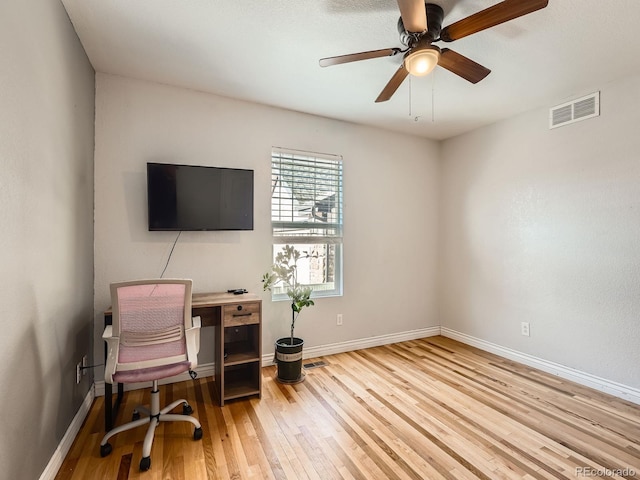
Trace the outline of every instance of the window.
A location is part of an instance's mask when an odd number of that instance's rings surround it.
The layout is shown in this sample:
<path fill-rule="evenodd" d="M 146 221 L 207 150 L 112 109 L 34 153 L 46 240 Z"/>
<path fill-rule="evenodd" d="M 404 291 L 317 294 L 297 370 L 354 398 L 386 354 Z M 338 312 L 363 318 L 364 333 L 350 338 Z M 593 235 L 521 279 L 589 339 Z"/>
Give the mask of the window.
<path fill-rule="evenodd" d="M 286 245 L 292 245 L 304 255 L 298 262 L 298 281 L 313 288 L 313 297 L 342 295 L 342 157 L 279 150 L 272 150 L 272 178 L 271 193 L 273 244 L 273 258 Z M 274 299 L 285 299 L 284 289 L 272 289 Z"/>

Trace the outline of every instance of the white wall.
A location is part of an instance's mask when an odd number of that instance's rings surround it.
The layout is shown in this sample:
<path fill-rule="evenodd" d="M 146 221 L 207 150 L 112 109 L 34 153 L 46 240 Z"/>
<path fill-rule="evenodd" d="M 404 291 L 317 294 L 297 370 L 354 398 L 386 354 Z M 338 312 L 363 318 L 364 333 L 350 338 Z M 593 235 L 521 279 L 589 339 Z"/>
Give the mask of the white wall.
<path fill-rule="evenodd" d="M 255 230 L 251 232 L 182 232 L 164 277 L 186 277 L 194 279 L 194 291 L 219 291 L 242 287 L 263 296 L 263 352 L 272 352 L 275 339 L 288 334 L 289 306 L 284 302 L 272 303 L 269 294 L 262 293 L 260 280 L 271 264 L 270 197 L 270 153 L 273 146 L 343 155 L 344 159 L 344 297 L 320 299 L 313 308 L 304 311 L 296 325 L 296 335 L 303 337 L 308 347 L 424 328 L 439 324 L 436 314 L 436 271 L 439 147 L 436 142 L 314 116 L 242 102 L 188 90 L 97 73 L 96 90 L 95 215 L 95 311 L 97 360 L 102 356 L 102 313 L 109 305 L 108 283 L 127 279 L 160 276 L 177 233 L 147 231 L 146 192 L 146 162 L 151 161 L 255 169 Z M 344 326 L 336 327 L 336 313 L 344 314 Z M 213 362 L 203 349 L 201 362 Z"/>
<path fill-rule="evenodd" d="M 0 339 L 0 408 L 2 415 L 0 434 L 0 469 L 2 478 L 21 479 L 38 478 L 63 437 L 92 383 L 90 374 L 77 386 L 75 382 L 75 364 L 90 352 L 92 343 L 93 255 L 93 169 L 94 73 L 61 4 L 56 1 L 21 0 L 0 2 L 0 226 L 0 244 L 2 327 Z"/>
<path fill-rule="evenodd" d="M 602 117 L 548 131 L 548 108 L 540 109 L 444 142 L 442 151 L 441 220 L 441 317 L 443 326 L 474 337 L 635 388 L 640 387 L 640 161 L 640 137 L 636 129 L 640 122 L 640 76 L 601 86 Z M 521 321 L 530 322 L 531 336 L 526 338 L 519 333 Z"/>

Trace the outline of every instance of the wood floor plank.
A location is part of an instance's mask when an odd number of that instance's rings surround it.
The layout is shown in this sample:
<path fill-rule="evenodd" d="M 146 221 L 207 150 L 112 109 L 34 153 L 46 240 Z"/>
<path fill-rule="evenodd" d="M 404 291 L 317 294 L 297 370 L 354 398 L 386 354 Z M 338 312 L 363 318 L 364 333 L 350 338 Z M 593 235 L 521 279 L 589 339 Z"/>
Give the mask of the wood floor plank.
<path fill-rule="evenodd" d="M 213 377 L 161 386 L 161 405 L 183 397 L 189 401 L 205 433 L 201 441 L 193 441 L 193 425 L 184 421 L 159 425 L 151 452 L 152 466 L 148 472 L 138 471 L 145 427 L 121 434 L 112 438 L 113 452 L 105 458 L 99 456 L 99 444 L 104 434 L 103 397 L 96 399 L 57 476 L 56 480 L 81 480 L 87 478 L 128 480 L 271 479 L 351 479 L 355 480 L 382 479 L 543 479 L 562 480 L 586 477 L 580 471 L 602 472 L 623 471 L 626 475 L 613 478 L 640 479 L 640 410 L 639 406 L 444 337 L 433 337 L 313 359 L 325 361 L 326 366 L 307 370 L 304 382 L 292 386 L 277 383 L 275 366 L 263 368 L 263 397 L 228 402 L 221 408 L 215 404 Z M 128 422 L 136 405 L 149 402 L 148 389 L 127 392 L 115 424 Z"/>

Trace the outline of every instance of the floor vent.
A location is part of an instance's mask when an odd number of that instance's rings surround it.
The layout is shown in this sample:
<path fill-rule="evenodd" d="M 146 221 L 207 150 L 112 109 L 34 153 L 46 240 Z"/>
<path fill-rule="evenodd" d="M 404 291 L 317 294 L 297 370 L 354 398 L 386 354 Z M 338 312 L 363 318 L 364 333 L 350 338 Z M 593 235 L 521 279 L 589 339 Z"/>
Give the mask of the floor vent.
<path fill-rule="evenodd" d="M 600 112 L 600 92 L 596 92 L 591 94 L 551 108 L 549 119 L 549 128 L 551 129 L 566 125 L 590 118 L 599 116 Z"/>
<path fill-rule="evenodd" d="M 323 367 L 327 365 L 324 361 L 316 361 L 318 362 L 308 363 L 303 365 L 305 369 L 311 369 L 321 367 Z"/>

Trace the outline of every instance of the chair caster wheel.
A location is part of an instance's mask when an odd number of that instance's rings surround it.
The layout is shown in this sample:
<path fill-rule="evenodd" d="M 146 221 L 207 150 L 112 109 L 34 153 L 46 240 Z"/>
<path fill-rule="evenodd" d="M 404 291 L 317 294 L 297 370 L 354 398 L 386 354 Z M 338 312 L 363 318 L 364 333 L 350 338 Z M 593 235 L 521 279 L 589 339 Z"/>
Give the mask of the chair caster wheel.
<path fill-rule="evenodd" d="M 151 464 L 151 460 L 150 457 L 143 457 L 140 462 L 140 471 L 145 471 L 149 470 Z"/>
<path fill-rule="evenodd" d="M 109 443 L 104 444 L 106 445 L 101 445 L 100 448 L 100 454 L 103 458 L 109 455 L 112 451 L 112 445 Z"/>
<path fill-rule="evenodd" d="M 132 421 L 135 421 L 140 419 L 140 413 L 136 411 L 134 411 L 132 415 Z"/>
<path fill-rule="evenodd" d="M 201 440 L 203 436 L 203 431 L 201 427 L 194 429 L 194 434 L 193 436 L 194 440 Z"/>
<path fill-rule="evenodd" d="M 193 413 L 193 409 L 189 404 L 185 403 L 183 406 L 183 415 L 190 415 Z"/>

